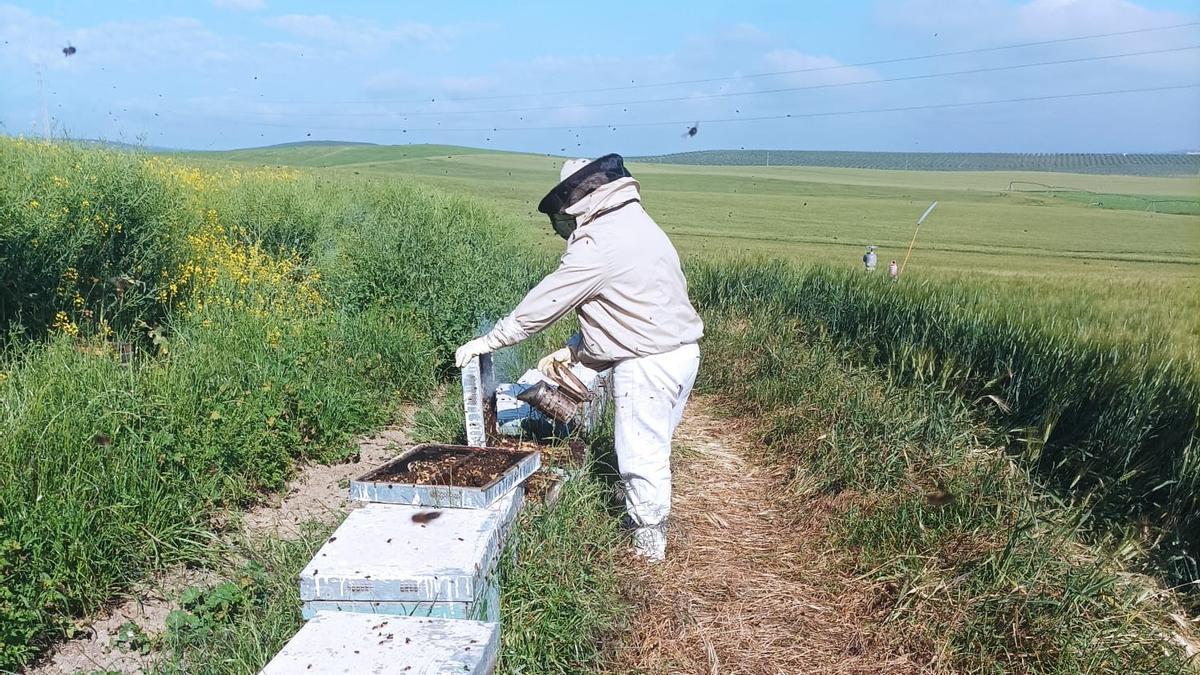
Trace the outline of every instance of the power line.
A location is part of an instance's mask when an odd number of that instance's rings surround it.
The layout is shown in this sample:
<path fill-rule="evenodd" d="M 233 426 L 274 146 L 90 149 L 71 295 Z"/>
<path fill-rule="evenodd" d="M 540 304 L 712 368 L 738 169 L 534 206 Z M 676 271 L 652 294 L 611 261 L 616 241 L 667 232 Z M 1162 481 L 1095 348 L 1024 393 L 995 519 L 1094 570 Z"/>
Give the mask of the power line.
<path fill-rule="evenodd" d="M 850 110 L 801 113 L 699 120 L 698 124 L 714 124 L 814 118 L 943 109 L 1026 102 L 1067 99 L 1200 88 L 1200 83 L 1188 84 L 1037 96 L 964 102 Z M 544 126 L 492 127 L 471 127 L 390 128 L 372 127 L 342 127 L 255 122 L 255 126 L 289 128 L 317 129 L 337 131 L 382 132 L 468 132 L 535 131 L 600 129 L 612 129 L 672 126 L 689 126 L 698 122 L 693 119 L 635 123 Z"/>
<path fill-rule="evenodd" d="M 741 92 L 729 92 L 610 102 L 581 103 L 565 105 L 539 106 L 515 108 L 468 110 L 458 111 L 413 111 L 326 113 L 289 112 L 290 115 L 309 117 L 389 117 L 414 116 L 438 116 L 550 111 L 584 107 L 606 107 L 715 99 L 795 92 L 928 79 L 1060 65 L 1090 62 L 1148 55 L 1171 53 L 1200 49 L 1200 45 L 1047 61 L 969 69 L 936 73 L 929 73 L 878 79 L 788 87 Z M 232 111 L 236 114 L 271 116 L 281 113 L 265 111 Z"/>
<path fill-rule="evenodd" d="M 1121 31 L 988 47 L 949 51 L 844 64 L 767 72 L 640 84 L 633 83 L 626 85 L 608 87 L 464 97 L 356 100 L 311 100 L 265 101 L 271 103 L 312 104 L 399 103 L 461 102 L 609 92 L 719 82 L 797 74 L 909 62 L 954 56 L 976 54 L 1088 40 L 1164 31 L 1199 26 L 1200 22 L 1189 22 L 1177 24 Z"/>

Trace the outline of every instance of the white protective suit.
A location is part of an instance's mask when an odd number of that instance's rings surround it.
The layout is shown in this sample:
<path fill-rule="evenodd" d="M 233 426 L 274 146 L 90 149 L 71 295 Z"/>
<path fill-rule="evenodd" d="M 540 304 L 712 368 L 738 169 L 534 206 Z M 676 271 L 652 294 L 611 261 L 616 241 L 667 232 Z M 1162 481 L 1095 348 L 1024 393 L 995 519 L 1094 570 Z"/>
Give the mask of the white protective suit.
<path fill-rule="evenodd" d="M 703 323 L 690 303 L 678 255 L 667 236 L 641 207 L 639 183 L 629 176 L 603 184 L 563 211 L 577 217 L 578 227 L 570 236 L 559 267 L 529 292 L 512 313 L 500 320 L 485 339 L 491 349 L 512 345 L 547 327 L 572 309 L 577 311 L 582 330 L 570 343 L 573 358 L 599 371 L 612 366 L 615 410 L 615 442 L 619 471 L 626 488 L 626 508 L 635 527 L 635 545 L 640 554 L 658 561 L 665 555 L 665 524 L 671 508 L 671 441 L 695 381 L 700 355 L 697 343 L 703 333 Z M 586 159 L 564 164 L 562 181 L 586 164 Z"/>

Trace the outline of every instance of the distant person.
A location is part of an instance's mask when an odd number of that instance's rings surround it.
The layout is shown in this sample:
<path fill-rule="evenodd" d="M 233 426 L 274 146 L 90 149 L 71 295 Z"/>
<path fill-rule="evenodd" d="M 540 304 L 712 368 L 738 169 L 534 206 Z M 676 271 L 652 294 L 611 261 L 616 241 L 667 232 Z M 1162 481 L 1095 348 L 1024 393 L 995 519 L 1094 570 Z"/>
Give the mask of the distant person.
<path fill-rule="evenodd" d="M 547 373 L 555 363 L 579 362 L 597 371 L 612 368 L 615 409 L 615 447 L 620 475 L 626 489 L 626 509 L 634 526 L 633 541 L 636 553 L 653 562 L 664 560 L 666 549 L 666 526 L 671 504 L 671 441 L 694 383 L 700 359 L 699 343 L 704 326 L 688 297 L 686 283 L 675 247 L 642 206 L 639 183 L 630 175 L 617 153 L 591 161 L 582 159 L 564 162 L 558 183 L 537 207 L 549 216 L 552 227 L 567 243 L 559 267 L 545 278 L 486 335 L 459 347 L 455 362 L 462 368 L 475 356 L 513 345 L 544 329 L 574 309 L 581 329 L 563 348 L 542 359 L 538 369 Z"/>
<path fill-rule="evenodd" d="M 877 257 L 875 252 L 876 248 L 875 246 L 869 246 L 866 253 L 862 258 L 865 269 L 869 272 L 874 272 L 877 265 Z"/>
<path fill-rule="evenodd" d="M 898 278 L 898 268 L 896 260 L 892 260 L 889 265 L 888 269 L 890 277 L 892 281 L 896 281 Z"/>

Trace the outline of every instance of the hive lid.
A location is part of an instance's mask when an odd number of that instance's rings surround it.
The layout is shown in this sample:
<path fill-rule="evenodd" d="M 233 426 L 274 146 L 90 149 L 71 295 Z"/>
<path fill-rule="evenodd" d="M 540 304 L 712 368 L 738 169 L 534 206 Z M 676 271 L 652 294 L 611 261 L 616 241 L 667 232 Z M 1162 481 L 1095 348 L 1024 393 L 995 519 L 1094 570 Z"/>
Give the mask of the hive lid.
<path fill-rule="evenodd" d="M 388 616 L 339 612 L 317 612 L 262 671 L 260 675 L 403 673 L 426 675 L 486 675 L 494 669 L 498 654 L 499 624 L 465 620 Z"/>
<path fill-rule="evenodd" d="M 482 447 L 488 445 L 489 438 L 494 438 L 496 430 L 495 391 L 496 387 L 492 354 L 485 354 L 472 358 L 461 371 L 466 434 L 468 445 Z"/>
<path fill-rule="evenodd" d="M 433 509 L 403 505 L 373 503 L 353 511 L 322 546 L 299 575 L 301 600 L 420 601 L 472 601 L 486 591 L 488 578 L 498 560 L 504 537 L 523 502 L 523 488 L 511 491 L 489 509 Z M 439 515 L 427 522 L 414 521 L 413 517 L 435 513 Z"/>

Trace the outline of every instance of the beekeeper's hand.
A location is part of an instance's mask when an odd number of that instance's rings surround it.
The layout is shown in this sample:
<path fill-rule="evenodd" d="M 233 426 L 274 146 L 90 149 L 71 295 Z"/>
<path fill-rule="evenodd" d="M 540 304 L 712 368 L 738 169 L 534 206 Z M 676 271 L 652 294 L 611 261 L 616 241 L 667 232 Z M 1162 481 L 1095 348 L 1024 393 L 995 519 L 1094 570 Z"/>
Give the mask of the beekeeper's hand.
<path fill-rule="evenodd" d="M 569 347 L 564 347 L 542 358 L 537 364 L 538 370 L 547 376 L 552 376 L 553 367 L 555 363 L 561 363 L 569 366 L 573 359 L 571 351 Z"/>
<path fill-rule="evenodd" d="M 472 358 L 485 354 L 491 353 L 493 350 L 486 336 L 471 340 L 457 349 L 455 355 L 455 361 L 458 368 L 463 368 L 469 363 Z"/>

